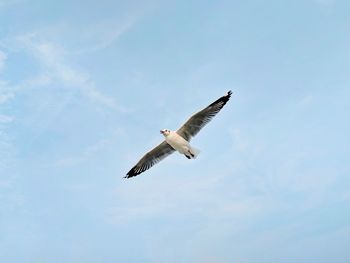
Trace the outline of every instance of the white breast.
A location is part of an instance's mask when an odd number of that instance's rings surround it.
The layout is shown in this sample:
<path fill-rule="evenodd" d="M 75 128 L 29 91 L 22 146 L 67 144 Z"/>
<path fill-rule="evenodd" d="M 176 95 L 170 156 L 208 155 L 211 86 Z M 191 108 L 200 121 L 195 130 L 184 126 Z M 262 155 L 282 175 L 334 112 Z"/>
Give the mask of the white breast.
<path fill-rule="evenodd" d="M 171 131 L 170 133 L 166 138 L 167 143 L 173 147 L 176 150 L 181 153 L 184 153 L 188 151 L 189 147 L 189 143 L 183 138 L 175 132 Z"/>

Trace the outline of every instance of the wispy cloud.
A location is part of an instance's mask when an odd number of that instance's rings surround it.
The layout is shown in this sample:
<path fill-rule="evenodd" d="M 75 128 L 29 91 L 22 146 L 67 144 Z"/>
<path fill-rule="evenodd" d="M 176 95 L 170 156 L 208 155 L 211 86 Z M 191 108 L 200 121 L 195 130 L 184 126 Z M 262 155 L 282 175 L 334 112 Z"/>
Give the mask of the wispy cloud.
<path fill-rule="evenodd" d="M 147 219 L 151 218 L 189 216 L 211 218 L 218 221 L 225 220 L 232 220 L 239 221 L 250 216 L 263 212 L 261 209 L 264 206 L 267 210 L 268 204 L 267 197 L 261 196 L 252 196 L 248 193 L 242 192 L 242 183 L 233 184 L 229 187 L 224 186 L 226 181 L 224 177 L 212 176 L 203 177 L 199 180 L 197 175 L 190 176 L 186 173 L 186 178 L 172 177 L 162 180 L 153 181 L 148 184 L 149 181 L 143 181 L 142 183 L 126 181 L 118 187 L 116 192 L 118 199 L 123 201 L 116 207 L 111 207 L 106 213 L 109 222 L 118 224 L 137 218 L 142 218 Z M 157 189 L 155 192 L 150 189 Z M 240 195 L 235 195 L 240 192 Z"/>
<path fill-rule="evenodd" d="M 136 20 L 136 17 L 132 17 L 122 22 L 116 21 L 113 19 L 108 19 L 101 21 L 95 23 L 86 28 L 81 34 L 81 36 L 89 45 L 84 47 L 80 47 L 75 53 L 83 53 L 92 52 L 107 48 L 117 41 L 117 40 L 133 26 Z"/>
<path fill-rule="evenodd" d="M 234 143 L 235 148 L 241 151 L 245 151 L 247 148 L 248 147 L 247 142 L 243 137 L 244 137 L 242 134 L 240 129 L 238 128 L 229 128 L 228 132 L 232 138 Z"/>
<path fill-rule="evenodd" d="M 3 69 L 5 64 L 5 61 L 7 58 L 6 52 L 5 54 L 4 52 L 0 50 L 0 73 Z"/>
<path fill-rule="evenodd" d="M 71 166 L 88 162 L 93 159 L 102 152 L 104 152 L 110 148 L 118 142 L 125 134 L 124 128 L 118 127 L 114 131 L 109 137 L 102 138 L 91 144 L 82 149 L 80 149 L 78 154 L 72 154 L 66 157 L 59 158 L 55 163 L 56 166 Z"/>
<path fill-rule="evenodd" d="M 299 101 L 298 104 L 301 109 L 305 108 L 310 105 L 313 101 L 313 99 L 314 99 L 312 95 L 305 95 L 307 96 L 303 96 Z"/>
<path fill-rule="evenodd" d="M 11 116 L 3 115 L 4 114 L 0 115 L 0 176 L 0 180 L 5 180 L 3 179 L 8 177 L 8 176 L 5 171 L 11 165 L 13 157 L 14 146 L 13 145 L 10 137 L 7 131 L 8 125 L 12 122 L 13 118 Z"/>
<path fill-rule="evenodd" d="M 79 153 L 79 156 L 73 156 L 61 159 L 56 162 L 57 167 L 58 166 L 69 166 L 79 164 L 89 160 L 89 159 L 94 157 L 99 152 L 111 144 L 111 141 L 107 139 L 103 139 L 87 147 L 86 149 Z"/>
<path fill-rule="evenodd" d="M 131 110 L 117 102 L 115 97 L 105 94 L 96 84 L 92 79 L 89 74 L 78 68 L 76 64 L 72 63 L 73 57 L 79 54 L 93 52 L 104 49 L 110 46 L 114 43 L 134 25 L 143 15 L 146 10 L 143 10 L 141 14 L 136 11 L 132 11 L 127 15 L 122 18 L 107 18 L 90 22 L 78 28 L 74 26 L 61 22 L 31 31 L 26 33 L 0 40 L 0 47 L 11 52 L 25 52 L 39 63 L 41 67 L 41 72 L 37 75 L 24 80 L 20 83 L 16 83 L 14 91 L 31 88 L 46 87 L 53 83 L 59 83 L 64 87 L 69 89 L 73 92 L 79 94 L 93 102 L 98 106 L 102 106 L 123 113 L 128 112 Z M 0 72 L 4 67 L 4 63 L 8 55 L 0 49 Z M 0 102 L 7 100 L 13 96 L 9 94 L 0 94 Z"/>
<path fill-rule="evenodd" d="M 6 82 L 0 80 L 0 105 L 7 102 L 15 96 L 14 92 L 9 89 Z"/>
<path fill-rule="evenodd" d="M 5 112 L 0 112 L 0 170 L 7 166 L 10 158 L 12 147 L 9 137 L 6 131 L 6 129 L 11 122 L 13 121 L 13 117 L 4 113 Z M 0 106 L 4 105 L 14 98 L 14 94 L 8 86 L 6 81 L 0 80 Z M 5 66 L 5 62 L 7 55 L 0 50 L 0 71 Z"/>
<path fill-rule="evenodd" d="M 12 122 L 13 118 L 14 117 L 12 117 L 5 115 L 0 114 L 0 123 L 8 123 Z"/>
<path fill-rule="evenodd" d="M 90 79 L 89 75 L 75 68 L 67 62 L 67 51 L 60 45 L 47 40 L 43 40 L 35 33 L 30 33 L 16 38 L 19 43 L 32 55 L 36 58 L 42 66 L 44 73 L 34 79 L 28 80 L 31 82 L 38 82 L 43 85 L 48 84 L 52 78 L 56 81 L 59 81 L 67 87 L 75 89 L 81 93 L 85 97 L 96 103 L 118 111 L 124 112 L 126 109 L 118 104 L 113 97 L 104 94 L 98 90 L 94 82 Z"/>
<path fill-rule="evenodd" d="M 121 113 L 126 113 L 131 110 L 117 102 L 115 96 L 106 94 L 102 88 L 98 88 L 95 82 L 87 72 L 77 63 L 73 63 L 73 57 L 80 52 L 92 52 L 106 47 L 111 44 L 132 25 L 131 21 L 119 27 L 112 27 L 107 25 L 112 21 L 104 21 L 100 23 L 95 23 L 83 32 L 75 31 L 74 34 L 70 31 L 68 27 L 62 27 L 58 29 L 55 27 L 47 27 L 43 29 L 36 30 L 22 34 L 18 34 L 10 36 L 5 39 L 0 39 L 0 74 L 4 72 L 7 60 L 14 54 L 21 54 L 25 57 L 29 58 L 31 65 L 37 69 L 34 73 L 16 82 L 10 82 L 0 78 L 0 105 L 7 103 L 15 99 L 22 94 L 29 94 L 27 91 L 54 88 L 59 90 L 60 98 L 56 101 L 52 101 L 55 105 L 39 100 L 34 104 L 38 107 L 31 112 L 29 122 L 35 123 L 38 128 L 26 142 L 29 146 L 35 141 L 50 127 L 55 125 L 55 121 L 60 114 L 64 111 L 66 105 L 76 99 L 89 103 L 97 110 L 106 110 Z M 82 45 L 77 49 L 73 48 L 65 43 L 62 43 L 62 39 L 69 39 L 71 38 L 60 37 L 60 31 L 68 30 L 73 37 L 75 34 L 82 35 L 88 40 L 89 45 Z M 0 118 L 0 131 L 2 134 L 0 139 L 3 145 L 9 145 L 8 137 L 5 131 L 7 128 L 16 118 L 1 111 Z M 76 162 L 80 162 L 91 156 L 91 150 L 87 150 L 82 159 L 73 157 L 59 161 L 62 165 Z M 48 115 L 43 116 L 43 112 L 47 112 L 46 109 L 49 109 Z M 3 158 L 3 164 L 6 158 Z"/>

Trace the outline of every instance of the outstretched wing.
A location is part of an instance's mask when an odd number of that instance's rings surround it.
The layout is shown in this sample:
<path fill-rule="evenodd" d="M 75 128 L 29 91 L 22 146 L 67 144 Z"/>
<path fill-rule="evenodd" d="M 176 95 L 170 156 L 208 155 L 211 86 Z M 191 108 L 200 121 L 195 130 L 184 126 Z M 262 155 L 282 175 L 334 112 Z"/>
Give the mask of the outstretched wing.
<path fill-rule="evenodd" d="M 166 141 L 163 141 L 163 142 L 153 149 L 144 155 L 141 159 L 127 174 L 124 178 L 128 178 L 136 176 L 141 173 L 147 170 L 160 161 L 175 151 Z"/>
<path fill-rule="evenodd" d="M 232 93 L 232 91 L 228 91 L 227 95 L 223 96 L 202 110 L 192 116 L 177 132 L 180 136 L 182 136 L 185 140 L 190 141 L 192 137 L 196 135 L 208 122 L 210 122 L 213 117 L 220 111 L 230 98 Z"/>

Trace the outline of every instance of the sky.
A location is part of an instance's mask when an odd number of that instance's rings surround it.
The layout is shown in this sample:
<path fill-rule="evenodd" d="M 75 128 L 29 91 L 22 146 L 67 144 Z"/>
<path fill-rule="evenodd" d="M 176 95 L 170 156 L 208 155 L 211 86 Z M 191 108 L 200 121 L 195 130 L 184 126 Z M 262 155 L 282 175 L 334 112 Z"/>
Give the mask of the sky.
<path fill-rule="evenodd" d="M 350 1 L 332 0 L 163 1 L 159 0 L 141 1 L 58 1 L 0 0 L 0 257 L 2 262 L 56 263 L 133 262 L 233 262 L 241 263 L 288 262 L 350 262 L 350 139 L 350 105 Z M 175 153 L 139 176 L 129 179 L 122 179 L 143 154 L 163 140 L 160 129 L 176 130 L 189 116 L 228 92 L 233 91 L 232 98 L 222 111 L 190 142 L 202 151 L 195 161 Z"/>

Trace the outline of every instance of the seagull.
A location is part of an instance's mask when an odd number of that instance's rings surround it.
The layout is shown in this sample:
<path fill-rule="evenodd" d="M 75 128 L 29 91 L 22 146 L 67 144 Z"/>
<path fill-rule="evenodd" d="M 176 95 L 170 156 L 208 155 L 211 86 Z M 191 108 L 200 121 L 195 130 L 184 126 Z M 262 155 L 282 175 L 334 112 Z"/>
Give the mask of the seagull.
<path fill-rule="evenodd" d="M 230 99 L 232 91 L 228 91 L 226 95 L 221 97 L 202 110 L 191 116 L 177 131 L 173 131 L 166 129 L 161 130 L 160 132 L 165 138 L 165 140 L 153 149 L 145 154 L 139 161 L 127 174 L 124 178 L 130 178 L 138 175 L 147 170 L 157 163 L 176 151 L 183 155 L 189 159 L 194 159 L 199 155 L 200 151 L 189 144 L 190 140 L 217 114 Z"/>

